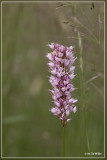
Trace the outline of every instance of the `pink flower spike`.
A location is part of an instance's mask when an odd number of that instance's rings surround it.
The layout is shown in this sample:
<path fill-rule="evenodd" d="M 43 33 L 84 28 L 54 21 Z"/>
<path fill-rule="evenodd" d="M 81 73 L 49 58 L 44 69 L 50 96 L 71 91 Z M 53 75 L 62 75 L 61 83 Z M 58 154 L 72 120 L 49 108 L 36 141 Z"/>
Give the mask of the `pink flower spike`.
<path fill-rule="evenodd" d="M 71 91 L 72 93 L 75 89 L 72 83 L 71 83 L 73 78 L 75 77 L 74 71 L 76 67 L 71 65 L 75 62 L 76 58 L 72 52 L 73 48 L 72 46 L 68 47 L 63 46 L 63 45 L 52 43 L 47 45 L 53 50 L 52 52 L 47 54 L 47 56 L 46 56 L 49 60 L 48 66 L 50 67 L 50 71 L 52 75 L 50 76 L 49 81 L 54 89 L 50 90 L 51 92 L 55 107 L 51 108 L 51 112 L 60 119 L 61 122 L 63 127 L 67 126 L 66 125 L 71 119 L 68 118 L 68 117 L 72 111 L 74 114 L 77 110 L 76 106 L 73 105 L 79 100 L 72 98 L 71 97 Z"/>

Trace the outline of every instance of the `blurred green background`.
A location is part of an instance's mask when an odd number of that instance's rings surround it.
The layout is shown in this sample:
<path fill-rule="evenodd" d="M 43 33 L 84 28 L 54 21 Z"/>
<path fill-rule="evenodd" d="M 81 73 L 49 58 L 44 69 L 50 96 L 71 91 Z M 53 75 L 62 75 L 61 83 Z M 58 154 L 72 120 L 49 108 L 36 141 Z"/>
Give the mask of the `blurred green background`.
<path fill-rule="evenodd" d="M 49 3 L 38 3 L 2 3 L 2 61 L 3 65 L 2 70 L 2 84 L 3 82 L 2 90 L 3 104 L 2 108 L 3 112 L 2 114 L 3 118 L 3 137 L 2 141 L 3 145 L 3 157 L 62 157 L 62 127 L 59 120 L 49 112 L 50 108 L 54 106 L 49 90 L 51 86 L 48 81 L 49 75 L 50 75 L 47 63 L 46 53 L 51 51 L 47 45 L 49 43 L 53 42 L 68 46 L 72 45 L 75 47 L 74 51 L 77 58 L 75 63 L 76 67 L 75 73 L 77 74 L 73 81 L 74 86 L 79 89 L 73 92 L 72 97 L 78 98 L 77 111 L 74 115 L 72 112 L 70 116 L 72 120 L 66 125 L 66 157 L 84 157 L 87 152 L 99 152 L 102 154 L 96 156 L 103 156 L 104 152 L 104 106 L 103 102 L 104 96 L 103 92 L 104 84 L 104 31 L 104 6 L 103 2 L 99 3 L 59 3 L 55 2 Z"/>

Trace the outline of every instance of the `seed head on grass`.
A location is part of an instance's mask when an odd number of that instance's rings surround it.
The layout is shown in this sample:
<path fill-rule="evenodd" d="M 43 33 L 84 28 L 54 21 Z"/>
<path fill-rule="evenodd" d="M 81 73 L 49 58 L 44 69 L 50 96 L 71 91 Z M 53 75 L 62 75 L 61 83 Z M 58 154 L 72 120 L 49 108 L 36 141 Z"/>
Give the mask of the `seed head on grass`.
<path fill-rule="evenodd" d="M 49 81 L 51 84 L 53 88 L 53 90 L 50 90 L 52 94 L 52 97 L 54 101 L 54 105 L 55 105 L 52 109 L 51 107 L 51 112 L 60 119 L 63 126 L 64 127 L 67 125 L 65 124 L 71 120 L 72 119 L 68 118 L 68 117 L 71 111 L 75 113 L 77 109 L 76 108 L 75 103 L 79 100 L 72 98 L 71 97 L 71 91 L 72 93 L 75 89 L 72 83 L 72 80 L 75 76 L 74 72 L 75 68 L 75 66 L 73 66 L 73 62 L 74 63 L 76 59 L 73 53 L 73 48 L 72 46 L 68 47 L 63 46 L 63 45 L 52 43 L 47 45 L 53 50 L 52 52 L 47 54 L 46 56 L 49 60 L 48 66 L 49 64 L 50 71 L 52 75 L 50 76 Z"/>

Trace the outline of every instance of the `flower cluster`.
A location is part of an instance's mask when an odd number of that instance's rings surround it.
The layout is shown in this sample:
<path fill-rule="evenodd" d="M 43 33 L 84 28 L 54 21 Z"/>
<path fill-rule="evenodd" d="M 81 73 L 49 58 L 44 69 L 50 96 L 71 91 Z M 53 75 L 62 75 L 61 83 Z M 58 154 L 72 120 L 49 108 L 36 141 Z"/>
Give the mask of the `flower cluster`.
<path fill-rule="evenodd" d="M 48 66 L 49 64 L 51 74 L 52 74 L 49 79 L 50 82 L 53 87 L 53 90 L 50 90 L 52 94 L 52 97 L 54 101 L 55 107 L 53 108 L 51 108 L 51 112 L 61 120 L 63 127 L 65 126 L 67 122 L 71 120 L 71 119 L 68 118 L 69 114 L 73 111 L 75 113 L 77 109 L 76 108 L 75 103 L 79 100 L 72 98 L 71 97 L 71 92 L 75 90 L 75 89 L 72 83 L 71 84 L 72 80 L 75 76 L 74 74 L 75 66 L 72 66 L 72 65 L 76 59 L 74 56 L 73 52 L 72 54 L 73 48 L 72 46 L 68 47 L 67 47 L 57 44 L 52 43 L 47 45 L 53 50 L 52 53 L 48 53 L 46 56 L 49 60 Z"/>

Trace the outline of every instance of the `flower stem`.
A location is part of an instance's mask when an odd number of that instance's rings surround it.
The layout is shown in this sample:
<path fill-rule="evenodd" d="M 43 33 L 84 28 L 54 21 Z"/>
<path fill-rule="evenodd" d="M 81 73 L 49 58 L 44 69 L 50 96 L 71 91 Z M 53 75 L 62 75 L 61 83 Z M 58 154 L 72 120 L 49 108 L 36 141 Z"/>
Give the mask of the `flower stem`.
<path fill-rule="evenodd" d="M 63 127 L 63 157 L 65 157 L 65 127 Z"/>

